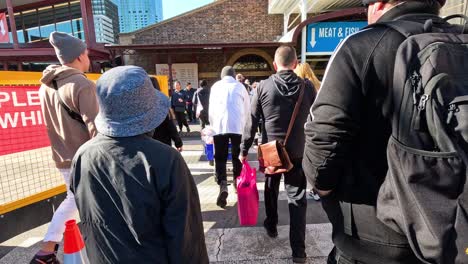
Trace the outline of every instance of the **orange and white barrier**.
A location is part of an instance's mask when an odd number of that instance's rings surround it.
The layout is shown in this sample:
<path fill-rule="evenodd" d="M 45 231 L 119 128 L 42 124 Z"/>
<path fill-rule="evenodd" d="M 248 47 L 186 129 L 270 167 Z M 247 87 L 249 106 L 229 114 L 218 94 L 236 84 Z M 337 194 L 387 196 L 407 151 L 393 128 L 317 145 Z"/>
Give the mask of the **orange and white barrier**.
<path fill-rule="evenodd" d="M 66 228 L 64 234 L 64 264 L 89 264 L 89 260 L 87 256 L 84 242 L 79 229 L 77 225 L 75 220 L 70 220 L 66 222 Z"/>

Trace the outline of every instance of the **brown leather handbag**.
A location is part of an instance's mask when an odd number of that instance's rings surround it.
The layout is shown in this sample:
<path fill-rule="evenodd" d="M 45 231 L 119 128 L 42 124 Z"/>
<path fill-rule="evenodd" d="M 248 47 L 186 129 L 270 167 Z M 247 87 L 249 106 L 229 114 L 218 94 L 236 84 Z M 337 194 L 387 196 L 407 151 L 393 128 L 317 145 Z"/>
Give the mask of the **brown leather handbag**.
<path fill-rule="evenodd" d="M 277 174 L 284 173 L 290 171 L 293 167 L 292 163 L 285 147 L 286 145 L 299 110 L 302 100 L 305 87 L 304 82 L 303 82 L 300 89 L 300 93 L 295 106 L 289 125 L 285 139 L 283 144 L 277 140 L 271 141 L 267 143 L 259 145 L 258 150 L 258 157 L 260 169 L 262 171 L 266 174 Z"/>

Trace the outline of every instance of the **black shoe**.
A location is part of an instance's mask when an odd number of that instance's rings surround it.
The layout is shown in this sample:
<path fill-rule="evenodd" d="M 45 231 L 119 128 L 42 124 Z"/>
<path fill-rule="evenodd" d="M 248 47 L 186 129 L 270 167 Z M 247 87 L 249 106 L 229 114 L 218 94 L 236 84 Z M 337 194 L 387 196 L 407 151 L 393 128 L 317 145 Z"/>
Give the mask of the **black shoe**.
<path fill-rule="evenodd" d="M 293 257 L 293 263 L 307 263 L 307 258 L 305 257 Z"/>
<path fill-rule="evenodd" d="M 276 238 L 278 235 L 277 228 L 276 226 L 272 227 L 266 227 L 268 226 L 264 223 L 263 225 L 267 232 L 267 235 L 272 238 Z"/>
<path fill-rule="evenodd" d="M 214 160 L 210 160 L 209 163 L 210 166 L 214 166 Z M 215 179 L 216 181 L 218 180 L 216 179 Z"/>
<path fill-rule="evenodd" d="M 40 255 L 42 256 L 37 255 L 36 254 L 30 262 L 30 264 L 61 264 L 61 262 L 57 259 L 58 243 L 55 247 L 54 252 L 50 254 L 46 255 Z"/>
<path fill-rule="evenodd" d="M 189 127 L 187 127 L 187 133 L 190 133 L 191 131 Z"/>
<path fill-rule="evenodd" d="M 227 203 L 228 191 L 227 184 L 224 180 L 220 185 L 220 192 L 217 198 L 217 203 L 216 203 L 219 207 L 224 208 L 226 207 Z"/>

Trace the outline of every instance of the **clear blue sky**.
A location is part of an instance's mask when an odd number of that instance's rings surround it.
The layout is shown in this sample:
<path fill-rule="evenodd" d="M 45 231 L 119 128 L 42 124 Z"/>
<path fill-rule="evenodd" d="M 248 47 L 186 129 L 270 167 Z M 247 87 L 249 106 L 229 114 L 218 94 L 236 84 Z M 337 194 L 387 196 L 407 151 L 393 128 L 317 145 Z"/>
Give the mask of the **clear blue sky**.
<path fill-rule="evenodd" d="M 210 3 L 214 1 L 212 0 L 162 0 L 163 8 L 163 19 L 167 19 L 194 9 L 199 7 Z"/>

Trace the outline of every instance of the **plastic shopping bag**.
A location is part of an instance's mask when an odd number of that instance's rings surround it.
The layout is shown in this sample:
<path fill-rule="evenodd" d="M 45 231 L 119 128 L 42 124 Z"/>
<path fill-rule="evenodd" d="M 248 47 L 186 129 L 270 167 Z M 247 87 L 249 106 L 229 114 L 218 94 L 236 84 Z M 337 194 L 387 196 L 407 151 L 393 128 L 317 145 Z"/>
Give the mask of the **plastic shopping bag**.
<path fill-rule="evenodd" d="M 201 138 L 204 142 L 206 144 L 213 144 L 213 136 L 216 134 L 213 128 L 209 126 L 206 126 L 201 132 Z"/>
<path fill-rule="evenodd" d="M 196 106 L 196 117 L 199 118 L 202 110 L 204 110 L 203 105 L 202 105 L 198 95 L 197 96 L 197 102 L 198 102 Z"/>
<path fill-rule="evenodd" d="M 205 144 L 205 154 L 208 161 L 210 161 L 214 160 L 214 145 L 212 144 Z"/>
<path fill-rule="evenodd" d="M 242 170 L 240 175 L 237 180 L 238 207 L 238 213 L 240 225 L 247 226 L 252 225 L 256 225 L 257 221 L 259 206 L 259 196 L 256 183 L 256 172 L 255 168 L 251 168 L 247 161 L 244 161 Z"/>

